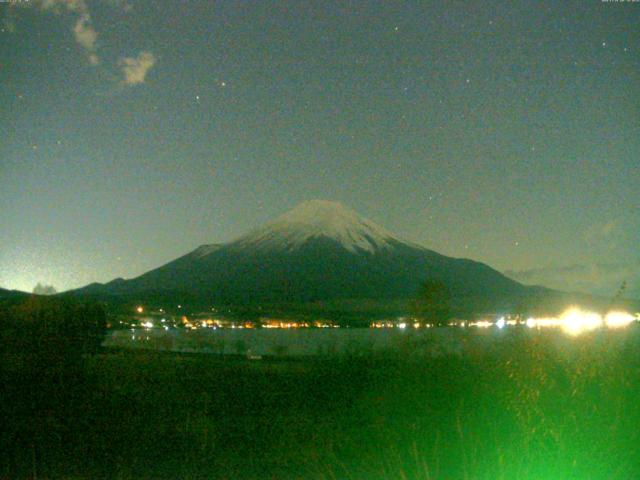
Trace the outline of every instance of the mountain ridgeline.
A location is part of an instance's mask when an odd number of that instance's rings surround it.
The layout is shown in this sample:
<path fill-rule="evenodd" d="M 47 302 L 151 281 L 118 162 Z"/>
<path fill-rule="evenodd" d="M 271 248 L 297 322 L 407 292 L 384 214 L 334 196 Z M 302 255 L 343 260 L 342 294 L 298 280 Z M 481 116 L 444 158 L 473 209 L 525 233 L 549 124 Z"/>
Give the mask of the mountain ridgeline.
<path fill-rule="evenodd" d="M 233 305 L 248 309 L 278 306 L 279 311 L 298 310 L 305 305 L 318 311 L 335 309 L 386 312 L 403 312 L 417 300 L 425 282 L 436 282 L 446 288 L 454 313 L 505 311 L 517 308 L 529 308 L 543 297 L 548 297 L 554 293 L 540 287 L 528 287 L 508 278 L 485 264 L 466 259 L 451 258 L 398 238 L 383 228 L 336 202 L 314 200 L 306 202 L 263 226 L 229 243 L 202 246 L 184 256 L 130 280 L 117 279 L 106 284 L 93 284 L 72 292 L 76 295 L 90 296 L 109 301 L 151 301 L 200 305 Z"/>

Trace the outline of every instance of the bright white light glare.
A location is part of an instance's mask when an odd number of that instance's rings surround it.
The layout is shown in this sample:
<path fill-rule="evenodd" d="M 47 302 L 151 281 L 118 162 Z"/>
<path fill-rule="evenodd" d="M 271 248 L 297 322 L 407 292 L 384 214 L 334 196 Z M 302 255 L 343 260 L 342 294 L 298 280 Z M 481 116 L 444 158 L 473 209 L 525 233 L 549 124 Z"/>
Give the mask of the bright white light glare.
<path fill-rule="evenodd" d="M 635 320 L 634 316 L 626 312 L 618 311 L 613 311 L 606 314 L 605 319 L 605 323 L 608 328 L 620 328 L 625 327 L 631 323 Z"/>
<path fill-rule="evenodd" d="M 498 319 L 495 325 L 500 329 L 504 328 L 506 322 L 504 317 L 500 317 L 502 318 Z"/>
<path fill-rule="evenodd" d="M 146 322 L 141 324 L 146 328 L 153 328 L 153 323 L 149 321 Z"/>
<path fill-rule="evenodd" d="M 538 318 L 534 319 L 535 322 L 535 326 L 539 328 L 550 327 L 555 327 L 562 326 L 564 321 L 560 320 L 562 319 L 550 317 L 552 318 L 548 318 L 544 317 L 546 318 Z"/>
<path fill-rule="evenodd" d="M 570 335 L 577 335 L 586 331 L 590 331 L 602 326 L 603 323 L 602 316 L 593 312 L 582 311 L 576 308 L 571 308 L 563 313 L 560 318 L 563 330 Z"/>
<path fill-rule="evenodd" d="M 469 323 L 469 326 L 474 326 L 480 328 L 487 328 L 493 325 L 492 323 L 486 320 L 479 320 L 481 321 L 473 322 Z M 461 325 L 464 326 L 464 325 L 465 324 Z"/>
<path fill-rule="evenodd" d="M 398 328 L 403 329 L 405 329 L 407 325 L 406 323 L 399 323 L 398 326 Z"/>
<path fill-rule="evenodd" d="M 536 326 L 536 320 L 533 318 L 529 318 L 526 320 L 526 324 L 528 326 L 526 327 L 533 328 Z"/>

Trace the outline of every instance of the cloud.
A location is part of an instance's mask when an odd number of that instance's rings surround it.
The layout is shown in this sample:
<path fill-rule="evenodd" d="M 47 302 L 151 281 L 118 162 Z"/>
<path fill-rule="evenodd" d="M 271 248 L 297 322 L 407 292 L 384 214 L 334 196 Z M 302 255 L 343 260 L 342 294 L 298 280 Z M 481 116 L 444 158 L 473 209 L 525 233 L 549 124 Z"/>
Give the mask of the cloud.
<path fill-rule="evenodd" d="M 90 23 L 90 16 L 87 14 L 83 14 L 77 21 L 73 29 L 76 41 L 90 54 L 88 55 L 97 58 L 95 52 L 95 43 L 97 38 L 97 34 Z"/>
<path fill-rule="evenodd" d="M 602 223 L 592 225 L 587 228 L 584 234 L 584 239 L 590 244 L 594 245 L 602 243 L 606 243 L 610 245 L 614 241 L 620 236 L 620 231 L 622 225 L 620 221 L 616 219 L 617 220 L 612 220 Z"/>
<path fill-rule="evenodd" d="M 44 12 L 50 12 L 56 15 L 68 14 L 76 19 L 72 29 L 76 43 L 84 50 L 88 63 L 93 66 L 97 66 L 102 62 L 98 52 L 98 38 L 99 34 L 93 26 L 91 14 L 85 0 L 34 0 L 32 1 L 20 1 L 10 4 L 19 8 L 27 8 L 32 7 Z M 148 71 L 156 64 L 156 57 L 150 51 L 143 51 L 136 57 L 123 57 L 117 63 L 123 77 L 120 85 L 129 86 L 144 84 Z M 132 8 L 127 0 L 102 0 L 107 4 L 127 12 Z M 11 8 L 3 21 L 2 27 L 10 33 L 15 29 Z"/>
<path fill-rule="evenodd" d="M 640 261 L 630 262 L 581 264 L 577 264 L 561 267 L 541 268 L 517 271 L 511 270 L 503 272 L 508 276 L 525 284 L 540 285 L 559 290 L 575 292 L 582 292 L 596 295 L 613 296 L 625 281 L 627 286 L 625 296 L 629 298 L 640 298 Z"/>
<path fill-rule="evenodd" d="M 35 2 L 36 5 L 39 5 L 42 10 L 53 10 L 54 12 L 59 14 L 61 10 L 65 9 L 70 12 L 87 13 L 88 11 L 86 4 L 83 0 L 40 0 Z"/>
<path fill-rule="evenodd" d="M 152 52 L 144 51 L 139 53 L 137 57 L 126 57 L 120 59 L 119 64 L 122 70 L 124 76 L 123 83 L 127 85 L 135 85 L 144 83 L 148 71 L 155 65 L 156 59 Z"/>
<path fill-rule="evenodd" d="M 99 64 L 100 60 L 96 52 L 96 42 L 98 34 L 91 24 L 91 16 L 88 7 L 84 0 L 39 0 L 33 3 L 43 11 L 49 11 L 59 16 L 65 12 L 80 15 L 73 27 L 73 31 L 76 42 L 84 49 L 88 60 L 91 65 L 95 66 Z"/>
<path fill-rule="evenodd" d="M 68 11 L 82 13 L 88 12 L 88 9 L 85 0 L 35 0 L 35 3 L 39 5 L 42 10 L 54 10 L 59 12 L 64 9 Z M 127 0 L 102 0 L 102 3 L 107 4 L 115 8 L 120 9 L 125 12 L 129 12 L 132 8 L 132 7 Z"/>

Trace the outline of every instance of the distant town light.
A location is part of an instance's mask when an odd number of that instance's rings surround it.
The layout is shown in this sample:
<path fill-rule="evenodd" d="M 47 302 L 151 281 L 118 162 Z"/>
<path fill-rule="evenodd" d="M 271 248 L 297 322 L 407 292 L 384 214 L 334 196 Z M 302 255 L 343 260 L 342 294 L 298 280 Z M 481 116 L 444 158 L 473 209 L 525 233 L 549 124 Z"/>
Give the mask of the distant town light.
<path fill-rule="evenodd" d="M 506 322 L 504 317 L 500 317 L 502 318 L 498 319 L 495 325 L 500 329 L 504 328 Z"/>
<path fill-rule="evenodd" d="M 137 313 L 142 313 L 144 312 L 144 308 L 142 306 L 138 306 L 136 309 Z"/>
<path fill-rule="evenodd" d="M 489 327 L 493 325 L 494 324 L 489 321 L 485 320 L 479 320 L 481 321 L 471 322 L 467 325 L 480 328 L 485 328 Z M 462 325 L 463 326 L 465 326 L 464 321 Z"/>
<path fill-rule="evenodd" d="M 631 323 L 635 320 L 634 316 L 626 312 L 618 311 L 613 311 L 606 314 L 605 319 L 605 323 L 608 328 L 618 328 L 625 327 Z"/>

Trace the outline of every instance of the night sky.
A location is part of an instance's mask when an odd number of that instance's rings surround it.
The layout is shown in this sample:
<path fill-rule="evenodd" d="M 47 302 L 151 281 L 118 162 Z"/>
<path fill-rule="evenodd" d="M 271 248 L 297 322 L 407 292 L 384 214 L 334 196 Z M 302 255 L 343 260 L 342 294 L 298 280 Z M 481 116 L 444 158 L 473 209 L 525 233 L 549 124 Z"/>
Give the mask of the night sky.
<path fill-rule="evenodd" d="M 34 0 L 0 6 L 0 286 L 30 291 L 38 281 L 61 290 L 140 274 L 205 244 L 228 241 L 305 200 L 319 198 L 340 201 L 400 236 L 445 254 L 483 261 L 518 278 L 555 287 L 606 293 L 626 279 L 630 290 L 640 292 L 640 13 L 640 2 L 603 2 L 597 0 L 534 2 L 491 1 L 481 2 L 271 2 Z"/>

